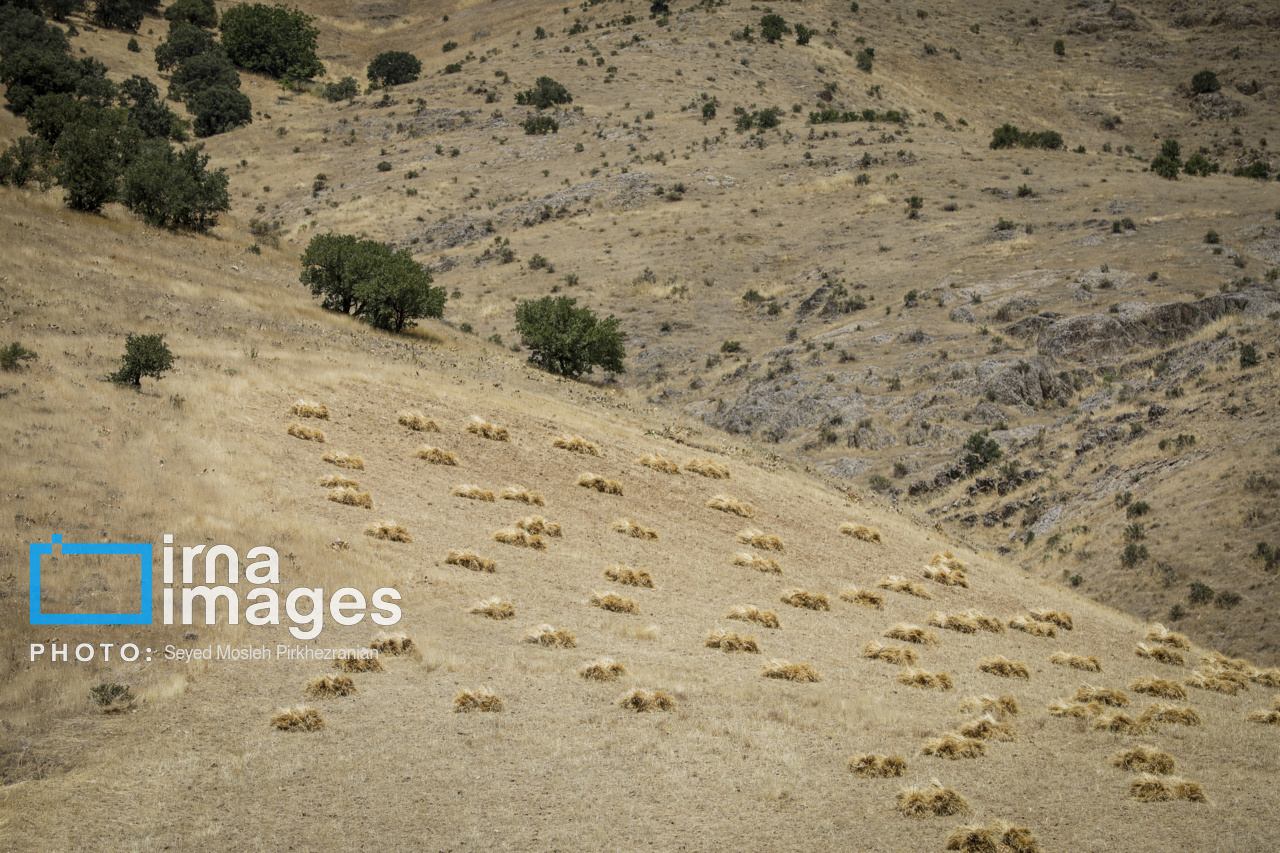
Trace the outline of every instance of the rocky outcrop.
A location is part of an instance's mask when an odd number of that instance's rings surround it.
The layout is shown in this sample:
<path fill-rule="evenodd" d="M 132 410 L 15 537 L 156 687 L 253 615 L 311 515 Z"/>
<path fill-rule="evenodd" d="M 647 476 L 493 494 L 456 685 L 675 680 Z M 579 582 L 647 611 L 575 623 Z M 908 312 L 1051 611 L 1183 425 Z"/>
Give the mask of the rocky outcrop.
<path fill-rule="evenodd" d="M 1068 34 L 1093 34 L 1104 32 L 1127 30 L 1136 30 L 1140 28 L 1137 16 L 1133 11 L 1114 2 L 1085 2 L 1078 5 L 1086 7 L 1079 17 L 1068 29 Z"/>
<path fill-rule="evenodd" d="M 1047 404 L 1067 405 L 1074 389 L 1053 372 L 1042 357 L 1012 362 L 999 362 L 995 360 L 984 360 L 975 371 L 980 392 L 988 401 L 1011 405 L 1022 404 L 1036 406 Z"/>

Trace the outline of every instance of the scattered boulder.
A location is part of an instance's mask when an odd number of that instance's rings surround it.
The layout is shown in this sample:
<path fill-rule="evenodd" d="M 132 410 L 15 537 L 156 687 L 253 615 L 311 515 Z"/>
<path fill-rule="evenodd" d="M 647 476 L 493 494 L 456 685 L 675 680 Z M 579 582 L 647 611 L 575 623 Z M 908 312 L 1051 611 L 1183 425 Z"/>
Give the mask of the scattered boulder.
<path fill-rule="evenodd" d="M 949 319 L 953 322 L 971 324 L 977 323 L 979 318 L 975 313 L 964 307 L 958 306 L 949 311 Z"/>
<path fill-rule="evenodd" d="M 1191 100 L 1197 116 L 1207 120 L 1217 120 L 1243 116 L 1247 111 L 1243 105 L 1221 91 L 1197 95 Z"/>

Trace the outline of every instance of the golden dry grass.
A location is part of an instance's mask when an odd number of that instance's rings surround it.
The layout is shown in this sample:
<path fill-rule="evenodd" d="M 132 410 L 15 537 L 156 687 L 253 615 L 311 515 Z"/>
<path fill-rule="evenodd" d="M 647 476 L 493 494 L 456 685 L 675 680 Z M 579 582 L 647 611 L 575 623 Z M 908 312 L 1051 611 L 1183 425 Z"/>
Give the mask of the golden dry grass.
<path fill-rule="evenodd" d="M 925 599 L 932 599 L 932 594 L 922 586 L 898 575 L 890 575 L 883 578 L 877 583 L 877 587 Z"/>
<path fill-rule="evenodd" d="M 379 656 L 371 657 L 343 657 L 335 660 L 335 668 L 352 673 L 362 673 L 381 672 L 386 669 Z"/>
<path fill-rule="evenodd" d="M 1063 649 L 1050 656 L 1049 662 L 1058 666 L 1063 666 L 1090 672 L 1102 672 L 1102 667 L 1100 660 L 1093 656 L 1083 656 L 1068 652 Z"/>
<path fill-rule="evenodd" d="M 978 667 L 980 671 L 1005 678 L 1012 678 L 1029 679 L 1030 675 L 1029 669 L 1025 664 L 1007 659 L 1003 656 L 990 656 L 981 660 Z"/>
<path fill-rule="evenodd" d="M 359 483 L 357 480 L 349 479 L 337 474 L 322 478 L 318 481 L 319 486 L 330 488 L 346 488 L 359 489 Z"/>
<path fill-rule="evenodd" d="M 1136 746 L 1114 754 L 1111 759 L 1112 765 L 1128 771 L 1164 775 L 1174 772 L 1176 768 L 1175 761 L 1172 756 L 1165 752 L 1144 746 Z"/>
<path fill-rule="evenodd" d="M 535 515 L 522 518 L 516 522 L 515 527 L 531 534 L 544 535 L 550 538 L 562 538 L 563 534 L 562 527 L 559 523 L 550 522 L 540 515 Z"/>
<path fill-rule="evenodd" d="M 1127 707 L 1130 702 L 1129 697 L 1122 691 L 1109 688 L 1101 688 L 1086 684 L 1078 687 L 1073 696 L 1073 701 L 1082 704 L 1096 703 L 1110 707 Z"/>
<path fill-rule="evenodd" d="M 353 679 L 348 676 L 321 676 L 312 679 L 305 688 L 305 694 L 316 698 L 333 697 L 344 697 L 358 692 Z"/>
<path fill-rule="evenodd" d="M 504 706 L 503 700 L 498 696 L 486 688 L 478 688 L 472 691 L 462 690 L 455 696 L 453 705 L 455 713 L 489 712 L 493 713 L 502 711 Z"/>
<path fill-rule="evenodd" d="M 993 715 L 987 714 L 961 727 L 959 733 L 965 737 L 983 740 L 993 740 L 1005 742 L 1011 742 L 1017 739 L 1016 732 L 1010 724 L 998 721 Z"/>
<path fill-rule="evenodd" d="M 577 485 L 594 490 L 603 494 L 623 496 L 623 488 L 620 482 L 588 472 L 580 475 Z"/>
<path fill-rule="evenodd" d="M 554 439 L 552 443 L 553 447 L 580 454 L 599 457 L 601 453 L 599 447 L 595 444 L 579 436 L 565 434 Z"/>
<path fill-rule="evenodd" d="M 577 645 L 575 633 L 563 628 L 557 629 L 549 625 L 544 624 L 529 629 L 524 638 L 524 642 L 546 647 L 565 648 L 575 648 Z"/>
<path fill-rule="evenodd" d="M 293 404 L 289 409 L 289 413 L 298 417 L 325 420 L 329 420 L 329 412 L 326 406 L 312 402 L 300 399 Z"/>
<path fill-rule="evenodd" d="M 1180 667 L 1185 665 L 1185 657 L 1181 652 L 1162 646 L 1149 646 L 1144 643 L 1139 643 L 1133 650 L 1138 657 L 1150 659 L 1163 664 Z"/>
<path fill-rule="evenodd" d="M 454 496 L 491 503 L 496 501 L 496 497 L 493 491 L 485 489 L 475 485 L 469 484 L 463 484 L 454 488 L 451 493 Z"/>
<path fill-rule="evenodd" d="M 926 567 L 923 571 L 924 577 L 943 585 L 969 588 L 969 582 L 964 572 L 960 570 L 940 566 L 938 567 Z"/>
<path fill-rule="evenodd" d="M 1189 639 L 1183 634 L 1171 631 L 1161 624 L 1155 623 L 1148 630 L 1145 639 L 1152 642 L 1156 642 L 1172 648 L 1189 651 L 1192 647 Z"/>
<path fill-rule="evenodd" d="M 724 617 L 732 620 L 758 624 L 765 628 L 780 629 L 780 622 L 776 612 L 747 605 L 733 608 Z"/>
<path fill-rule="evenodd" d="M 785 552 L 785 546 L 781 538 L 775 535 L 766 534 L 754 528 L 746 528 L 738 532 L 737 536 L 738 540 L 759 550 L 781 553 Z"/>
<path fill-rule="evenodd" d="M 545 501 L 541 492 L 527 489 L 521 486 L 512 485 L 502 490 L 500 494 L 500 499 L 514 501 L 534 506 L 545 506 Z"/>
<path fill-rule="evenodd" d="M 305 731 L 309 732 L 319 730 L 325 727 L 325 723 L 320 713 L 315 709 L 304 707 L 297 707 L 279 711 L 270 720 L 270 725 L 277 729 L 288 732 Z"/>
<path fill-rule="evenodd" d="M 514 604 L 497 597 L 493 597 L 478 602 L 471 607 L 469 613 L 478 614 L 490 619 L 501 620 L 512 618 L 516 615 Z"/>
<path fill-rule="evenodd" d="M 1137 679 L 1130 683 L 1129 690 L 1161 698 L 1176 699 L 1184 699 L 1188 696 L 1186 689 L 1180 682 L 1151 676 L 1146 676 Z"/>
<path fill-rule="evenodd" d="M 506 427 L 496 425 L 485 420 L 479 416 L 473 415 L 466 428 L 467 432 L 489 440 L 506 442 L 510 440 L 509 432 Z"/>
<path fill-rule="evenodd" d="M 365 527 L 363 531 L 364 535 L 377 539 L 401 543 L 413 543 L 413 537 L 406 527 L 388 519 L 383 521 L 371 523 Z"/>
<path fill-rule="evenodd" d="M 763 677 L 803 683 L 819 682 L 823 680 L 819 672 L 811 665 L 807 663 L 791 663 L 785 660 L 771 660 L 766 664 L 761 673 Z"/>
<path fill-rule="evenodd" d="M 1051 623 L 1064 630 L 1069 631 L 1073 630 L 1074 622 L 1072 615 L 1064 611 L 1056 610 L 1045 608 L 1039 608 L 1030 611 L 1030 615 L 1038 621 L 1042 622 Z"/>
<path fill-rule="evenodd" d="M 908 668 L 899 672 L 896 679 L 900 684 L 924 689 L 945 691 L 953 689 L 953 682 L 951 676 L 945 672 L 934 673 L 918 668 Z"/>
<path fill-rule="evenodd" d="M 874 641 L 869 641 L 864 646 L 860 653 L 863 658 L 882 661 L 896 665 L 915 665 L 919 660 L 919 654 L 913 649 L 902 647 L 884 645 Z"/>
<path fill-rule="evenodd" d="M 606 610 L 617 613 L 636 614 L 639 610 L 637 603 L 631 599 L 622 597 L 612 593 L 593 592 L 589 600 L 591 605 Z"/>
<path fill-rule="evenodd" d="M 1016 698 L 1008 695 L 1002 695 L 997 697 L 988 695 L 966 697 L 961 703 L 960 708 L 961 713 L 980 712 L 998 717 L 1009 716 L 1017 716 L 1020 712 L 1020 707 Z"/>
<path fill-rule="evenodd" d="M 370 492 L 361 492 L 352 487 L 332 488 L 327 495 L 327 500 L 341 504 L 369 509 L 374 508 Z"/>
<path fill-rule="evenodd" d="M 758 642 L 754 636 L 748 635 L 740 635 L 736 633 L 719 630 L 713 630 L 708 633 L 704 641 L 705 646 L 720 649 L 726 652 L 736 652 L 757 653 L 761 652 Z"/>
<path fill-rule="evenodd" d="M 622 698 L 619 702 L 621 708 L 640 713 L 673 711 L 677 706 L 675 698 L 665 690 L 656 690 L 651 693 L 636 689 Z"/>
<path fill-rule="evenodd" d="M 730 470 L 726 465 L 722 465 L 709 458 L 695 458 L 687 461 L 683 467 L 685 471 L 713 479 L 730 479 Z"/>
<path fill-rule="evenodd" d="M 415 456 L 426 461 L 431 464 L 450 466 L 458 466 L 458 458 L 455 453 L 428 445 L 421 445 L 415 452 Z"/>
<path fill-rule="evenodd" d="M 369 644 L 370 648 L 378 651 L 380 655 L 399 656 L 412 653 L 415 649 L 414 640 L 403 633 L 389 634 L 381 631 Z"/>
<path fill-rule="evenodd" d="M 1040 848 L 1036 837 L 1028 827 L 1013 825 L 1003 821 L 996 821 L 986 825 L 968 824 L 960 826 L 953 830 L 947 839 L 946 850 L 953 850 L 962 853 L 1040 853 Z"/>
<path fill-rule="evenodd" d="M 879 594 L 869 590 L 863 590 L 852 587 L 842 590 L 839 594 L 840 599 L 853 604 L 878 610 L 883 609 L 883 597 Z"/>
<path fill-rule="evenodd" d="M 632 518 L 626 518 L 615 521 L 611 525 L 611 529 L 615 532 L 621 533 L 630 537 L 649 541 L 656 540 L 659 538 L 656 530 L 642 526 Z"/>
<path fill-rule="evenodd" d="M 650 573 L 646 570 L 634 570 L 624 565 L 615 565 L 607 567 L 604 571 L 604 577 L 623 585 L 653 589 L 655 585 Z"/>
<path fill-rule="evenodd" d="M 755 506 L 739 501 L 730 495 L 719 494 L 714 496 L 705 503 L 706 507 L 733 514 L 745 518 L 753 518 L 756 514 Z"/>
<path fill-rule="evenodd" d="M 457 565 L 478 572 L 494 573 L 496 569 L 496 561 L 481 556 L 470 550 L 450 550 L 445 558 L 445 564 Z"/>
<path fill-rule="evenodd" d="M 679 475 L 681 471 L 679 464 L 673 460 L 665 458 L 655 454 L 649 453 L 635 460 L 635 463 L 650 468 L 661 473 Z"/>
<path fill-rule="evenodd" d="M 890 778 L 904 776 L 909 768 L 906 759 L 901 756 L 872 753 L 862 753 L 850 758 L 847 765 L 850 772 L 863 776 L 875 778 Z"/>
<path fill-rule="evenodd" d="M 295 422 L 290 425 L 287 430 L 287 434 L 302 440 L 311 441 L 318 443 L 325 443 L 326 439 L 325 435 L 322 430 L 303 426 Z"/>
<path fill-rule="evenodd" d="M 882 542 L 880 531 L 874 528 L 848 522 L 843 524 L 839 528 L 839 532 L 852 537 L 861 541 L 880 543 Z"/>
<path fill-rule="evenodd" d="M 608 681 L 615 680 L 628 674 L 625 666 L 610 658 L 601 658 L 589 664 L 579 671 L 579 676 L 587 680 L 600 681 Z"/>
<path fill-rule="evenodd" d="M 953 789 L 945 787 L 935 781 L 929 786 L 911 786 L 900 789 L 895 796 L 896 807 L 906 818 L 921 819 L 933 816 L 947 816 L 971 813 L 972 809 L 967 800 Z"/>
<path fill-rule="evenodd" d="M 819 611 L 830 611 L 830 603 L 827 595 L 819 593 L 813 594 L 803 589 L 793 588 L 786 591 L 780 598 L 781 602 L 794 607 Z"/>
<path fill-rule="evenodd" d="M 1022 631 L 1032 636 L 1052 638 L 1057 637 L 1057 628 L 1054 624 L 1024 617 L 1019 615 L 1008 622 L 1008 627 L 1017 630 Z"/>
<path fill-rule="evenodd" d="M 440 426 L 435 420 L 418 411 L 400 411 L 397 415 L 397 422 L 413 431 L 422 432 L 441 432 Z"/>
<path fill-rule="evenodd" d="M 364 462 L 362 458 L 358 456 L 332 452 L 324 455 L 321 459 L 340 468 L 359 470 L 364 470 Z"/>
<path fill-rule="evenodd" d="M 882 635 L 888 638 L 923 645 L 939 645 L 939 638 L 935 633 L 924 628 L 904 623 L 899 623 L 886 630 Z"/>
<path fill-rule="evenodd" d="M 765 573 L 783 575 L 782 568 L 778 561 L 771 558 L 766 558 L 755 554 L 745 553 L 738 553 L 733 560 L 733 564 L 739 566 L 750 568 Z"/>
<path fill-rule="evenodd" d="M 966 634 L 976 634 L 979 629 L 977 621 L 964 614 L 946 614 L 940 611 L 934 611 L 929 614 L 927 621 L 929 625 Z"/>
<path fill-rule="evenodd" d="M 524 530 L 510 528 L 497 531 L 491 535 L 492 540 L 497 542 L 515 547 L 521 547 L 541 551 L 546 549 L 546 544 L 540 535 L 531 534 Z"/>
<path fill-rule="evenodd" d="M 1162 779 L 1152 774 L 1144 773 L 1130 784 L 1128 791 L 1128 797 L 1137 801 L 1147 803 L 1183 800 L 1194 802 L 1208 802 L 1200 784 L 1177 777 Z"/>

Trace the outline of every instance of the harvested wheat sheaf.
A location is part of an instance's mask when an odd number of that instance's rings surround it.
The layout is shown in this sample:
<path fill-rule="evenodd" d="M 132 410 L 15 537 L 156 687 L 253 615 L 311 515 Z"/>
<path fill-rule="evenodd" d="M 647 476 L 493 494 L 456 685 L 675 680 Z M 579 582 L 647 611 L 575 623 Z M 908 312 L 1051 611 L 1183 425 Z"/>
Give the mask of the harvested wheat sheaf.
<path fill-rule="evenodd" d="M 851 587 L 843 590 L 839 593 L 839 597 L 844 601 L 878 610 L 883 608 L 883 598 L 880 594 L 867 590 L 862 590 Z"/>
<path fill-rule="evenodd" d="M 458 458 L 453 452 L 447 451 L 428 445 L 421 445 L 415 452 L 416 457 L 424 460 L 431 464 L 450 466 L 458 466 Z"/>
<path fill-rule="evenodd" d="M 343 657 L 335 659 L 335 667 L 346 672 L 359 673 L 382 672 L 385 668 L 380 658 L 375 656 L 369 657 Z"/>
<path fill-rule="evenodd" d="M 937 645 L 940 641 L 935 633 L 921 627 L 903 623 L 899 623 L 886 630 L 883 635 L 887 638 L 923 645 Z"/>
<path fill-rule="evenodd" d="M 739 501 L 732 496 L 720 494 L 714 496 L 706 502 L 706 507 L 718 510 L 745 518 L 753 518 L 757 512 L 754 506 Z"/>
<path fill-rule="evenodd" d="M 967 570 L 968 566 L 950 551 L 944 551 L 946 552 L 934 554 L 930 560 L 929 565 L 935 567 L 941 567 L 962 572 Z"/>
<path fill-rule="evenodd" d="M 1033 636 L 1052 638 L 1057 637 L 1057 629 L 1054 624 L 1021 616 L 1017 616 L 1008 622 L 1008 627 L 1025 632 Z"/>
<path fill-rule="evenodd" d="M 1142 693 L 1162 698 L 1175 699 L 1184 699 L 1188 696 L 1185 688 L 1180 682 L 1150 676 L 1146 676 L 1135 680 L 1129 685 L 1129 689 L 1135 692 Z"/>
<path fill-rule="evenodd" d="M 738 540 L 759 550 L 782 553 L 786 551 L 782 540 L 778 536 L 766 534 L 754 528 L 746 528 L 738 532 L 737 536 Z"/>
<path fill-rule="evenodd" d="M 806 683 L 823 681 L 822 677 L 814 667 L 807 663 L 799 663 L 793 664 L 785 660 L 770 660 L 762 670 L 763 677 Z"/>
<path fill-rule="evenodd" d="M 332 488 L 327 495 L 327 500 L 346 505 L 369 509 L 374 508 L 370 492 L 361 492 L 352 487 Z"/>
<path fill-rule="evenodd" d="M 600 658 L 584 667 L 579 673 L 583 679 L 598 681 L 610 681 L 615 680 L 627 674 L 626 667 L 610 658 Z"/>
<path fill-rule="evenodd" d="M 966 634 L 976 634 L 978 630 L 978 622 L 963 614 L 946 614 L 940 611 L 934 611 L 928 615 L 928 624 L 933 626 Z"/>
<path fill-rule="evenodd" d="M 303 426 L 295 422 L 290 425 L 287 430 L 288 435 L 307 441 L 313 441 L 319 443 L 325 443 L 326 439 L 322 430 Z"/>
<path fill-rule="evenodd" d="M 1265 725 L 1280 725 L 1280 696 L 1275 701 L 1273 708 L 1269 710 L 1264 709 L 1251 712 L 1246 717 L 1247 721 Z"/>
<path fill-rule="evenodd" d="M 509 434 L 507 428 L 487 422 L 479 416 L 473 415 L 466 429 L 468 433 L 474 434 L 486 439 L 505 442 L 509 441 Z"/>
<path fill-rule="evenodd" d="M 325 724 L 323 718 L 317 710 L 304 707 L 298 707 L 280 711 L 270 719 L 270 725 L 280 730 L 289 732 L 306 731 L 314 731 L 324 728 Z"/>
<path fill-rule="evenodd" d="M 890 756 L 882 754 L 866 753 L 852 756 L 848 762 L 848 769 L 855 774 L 876 778 L 887 778 L 904 776 L 907 771 L 907 761 L 902 756 Z"/>
<path fill-rule="evenodd" d="M 1247 674 L 1255 670 L 1248 660 L 1238 658 L 1234 659 L 1225 656 L 1217 652 L 1210 652 L 1200 658 L 1200 663 L 1217 669 L 1230 670 Z"/>
<path fill-rule="evenodd" d="M 684 466 L 685 471 L 713 479 L 730 479 L 730 471 L 728 467 L 717 463 L 709 458 L 695 458 L 686 462 Z"/>
<path fill-rule="evenodd" d="M 1114 734 L 1129 735 L 1143 735 L 1153 733 L 1158 729 L 1155 723 L 1143 715 L 1136 719 L 1123 712 L 1116 712 L 1112 714 L 1101 714 L 1093 721 L 1093 729 L 1100 731 L 1106 731 Z"/>
<path fill-rule="evenodd" d="M 1125 770 L 1163 775 L 1175 772 L 1175 762 L 1172 756 L 1162 751 L 1142 746 L 1137 746 L 1112 755 L 1112 765 Z"/>
<path fill-rule="evenodd" d="M 307 695 L 318 698 L 329 697 L 344 697 L 358 692 L 353 679 L 348 676 L 338 676 L 334 677 L 320 676 L 311 680 L 305 689 Z"/>
<path fill-rule="evenodd" d="M 552 441 L 554 447 L 568 451 L 585 455 L 600 456 L 601 454 L 598 446 L 582 437 L 568 434 L 564 434 Z"/>
<path fill-rule="evenodd" d="M 1012 825 L 1002 820 L 985 825 L 969 824 L 958 827 L 948 836 L 946 850 L 960 851 L 958 853 L 1040 853 L 1038 840 L 1028 827 Z"/>
<path fill-rule="evenodd" d="M 521 486 L 511 485 L 501 491 L 500 495 L 501 499 L 515 501 L 529 505 L 538 506 L 545 506 L 545 501 L 540 491 L 528 490 Z"/>
<path fill-rule="evenodd" d="M 733 560 L 733 564 L 753 569 L 764 573 L 779 574 L 783 573 L 781 566 L 776 560 L 749 553 L 738 553 Z"/>
<path fill-rule="evenodd" d="M 719 630 L 710 631 L 705 640 L 705 646 L 712 648 L 717 648 L 727 652 L 736 652 L 759 653 L 761 650 L 755 637 L 748 635 L 744 636 L 736 633 Z"/>
<path fill-rule="evenodd" d="M 423 432 L 440 432 L 439 424 L 433 419 L 418 411 L 400 411 L 397 415 L 398 424 L 405 426 L 414 431 Z"/>
<path fill-rule="evenodd" d="M 1010 724 L 997 721 L 992 715 L 988 714 L 961 727 L 960 734 L 968 738 L 973 738 L 981 740 L 993 740 L 1005 742 L 1011 742 L 1016 740 L 1016 732 Z"/>
<path fill-rule="evenodd" d="M 1191 650 L 1191 643 L 1185 635 L 1171 631 L 1161 624 L 1155 623 L 1148 630 L 1145 639 L 1152 642 L 1156 642 L 1169 647 L 1182 650 Z"/>
<path fill-rule="evenodd" d="M 1250 675 L 1253 682 L 1271 688 L 1280 688 L 1280 668 L 1258 669 Z"/>
<path fill-rule="evenodd" d="M 322 420 L 329 420 L 329 412 L 326 406 L 306 401 L 300 399 L 290 407 L 289 413 L 302 418 L 312 418 Z"/>
<path fill-rule="evenodd" d="M 474 571 L 492 573 L 496 571 L 496 565 L 495 561 L 480 556 L 473 551 L 465 550 L 450 550 L 445 559 L 446 564 L 457 565 Z"/>
<path fill-rule="evenodd" d="M 454 711 L 458 713 L 485 712 L 499 712 L 503 710 L 503 702 L 501 698 L 487 689 L 479 688 L 474 691 L 463 690 L 458 693 L 454 700 Z"/>
<path fill-rule="evenodd" d="M 357 470 L 363 470 L 364 464 L 362 457 L 333 452 L 323 455 L 322 460 L 335 466 L 341 468 Z"/>
<path fill-rule="evenodd" d="M 359 481 L 346 478 L 336 474 L 328 477 L 322 478 L 318 481 L 319 486 L 330 488 L 346 488 L 359 489 Z"/>
<path fill-rule="evenodd" d="M 604 577 L 623 585 L 653 589 L 655 585 L 651 576 L 647 570 L 633 570 L 623 565 L 616 565 L 607 567 L 604 573 Z"/>
<path fill-rule="evenodd" d="M 1082 704 L 1096 703 L 1110 707 L 1125 707 L 1129 705 L 1129 697 L 1123 691 L 1109 688 L 1100 688 L 1086 684 L 1078 687 L 1073 697 L 1074 702 Z"/>
<path fill-rule="evenodd" d="M 548 521 L 539 515 L 525 517 L 517 521 L 515 526 L 519 529 L 535 535 L 544 535 L 551 538 L 562 538 L 562 528 L 560 524 Z"/>
<path fill-rule="evenodd" d="M 1102 705 L 1084 705 L 1060 699 L 1050 702 L 1047 709 L 1051 716 L 1066 718 L 1075 718 L 1090 719 L 1096 717 L 1102 713 Z"/>
<path fill-rule="evenodd" d="M 380 655 L 398 656 L 412 653 L 415 647 L 413 639 L 402 633 L 390 634 L 380 633 L 369 643 L 369 648 L 379 651 Z"/>
<path fill-rule="evenodd" d="M 624 709 L 637 712 L 674 711 L 677 705 L 673 696 L 664 690 L 656 690 L 650 694 L 638 689 L 619 700 L 619 705 Z"/>
<path fill-rule="evenodd" d="M 972 759 L 982 757 L 986 751 L 986 745 L 983 740 L 975 738 L 968 738 L 952 732 L 947 732 L 937 737 L 929 740 L 921 747 L 920 754 L 953 760 Z"/>
<path fill-rule="evenodd" d="M 471 607 L 470 613 L 477 614 L 496 620 L 504 620 L 515 616 L 515 609 L 513 603 L 494 597 L 489 599 L 482 600 Z"/>
<path fill-rule="evenodd" d="M 673 460 L 667 459 L 658 455 L 650 453 L 640 458 L 635 460 L 636 464 L 643 465 L 661 473 L 680 475 L 680 467 L 678 463 Z"/>
<path fill-rule="evenodd" d="M 960 709 L 962 713 L 980 712 L 998 717 L 1018 715 L 1020 710 L 1016 697 L 1006 695 L 995 697 L 988 695 L 967 697 L 961 704 Z"/>
<path fill-rule="evenodd" d="M 793 588 L 786 591 L 780 598 L 781 602 L 796 607 L 819 611 L 830 611 L 830 604 L 827 595 L 819 593 L 811 594 L 806 590 Z"/>
<path fill-rule="evenodd" d="M 990 656 L 982 660 L 979 665 L 979 670 L 994 675 L 1005 678 L 1014 678 L 1029 679 L 1030 674 L 1028 668 L 1025 664 L 1010 660 L 1002 656 Z"/>
<path fill-rule="evenodd" d="M 965 616 L 975 622 L 980 630 L 992 633 L 1001 634 L 1005 632 L 1005 625 L 999 618 L 991 617 L 985 615 L 978 611 L 972 609 L 965 612 Z"/>
<path fill-rule="evenodd" d="M 638 613 L 638 606 L 634 600 L 618 596 L 612 593 L 593 592 L 590 599 L 590 604 L 612 612 L 632 614 Z"/>
<path fill-rule="evenodd" d="M 1203 724 L 1203 719 L 1200 713 L 1190 706 L 1178 706 L 1161 703 L 1157 703 L 1144 708 L 1139 720 L 1155 725 L 1161 723 L 1189 726 L 1199 726 Z"/>
<path fill-rule="evenodd" d="M 1152 774 L 1145 773 L 1132 782 L 1128 790 L 1128 797 L 1143 802 L 1164 802 L 1176 800 L 1186 800 L 1192 802 L 1207 802 L 1205 795 L 1199 784 L 1179 777 L 1170 777 L 1162 779 Z"/>
<path fill-rule="evenodd" d="M 758 624 L 765 628 L 780 629 L 780 622 L 776 612 L 769 610 L 763 610 L 750 605 L 736 607 L 729 611 L 724 618 L 739 621 Z"/>
<path fill-rule="evenodd" d="M 611 525 L 611 529 L 616 532 L 622 533 L 633 538 L 645 540 L 658 540 L 658 535 L 657 531 L 651 528 L 644 527 L 631 518 L 625 518 L 616 521 Z"/>
<path fill-rule="evenodd" d="M 935 782 L 928 786 L 911 786 L 900 789 L 896 795 L 897 808 L 904 816 L 915 819 L 920 819 L 932 816 L 946 816 L 971 813 L 971 808 L 966 799 L 952 789 L 944 787 Z"/>
<path fill-rule="evenodd" d="M 1056 652 L 1048 659 L 1054 665 L 1070 667 L 1079 670 L 1091 672 L 1102 672 L 1100 660 L 1096 657 L 1088 657 L 1077 655 L 1063 650 Z"/>
<path fill-rule="evenodd" d="M 922 586 L 899 576 L 891 575 L 883 578 L 877 583 L 877 587 L 926 599 L 932 599 L 932 594 Z"/>
<path fill-rule="evenodd" d="M 967 577 L 963 571 L 940 566 L 941 567 L 926 567 L 923 571 L 925 578 L 930 579 L 942 585 L 969 588 L 969 583 Z"/>
<path fill-rule="evenodd" d="M 414 540 L 407 528 L 390 520 L 368 524 L 363 531 L 365 535 L 378 539 L 402 543 L 412 543 Z"/>
<path fill-rule="evenodd" d="M 612 480 L 588 472 L 580 475 L 577 485 L 594 490 L 601 493 L 621 496 L 623 492 L 623 487 L 618 481 Z"/>
<path fill-rule="evenodd" d="M 485 502 L 495 502 L 496 498 L 493 492 L 470 484 L 463 484 L 454 488 L 451 493 L 454 496 Z"/>
<path fill-rule="evenodd" d="M 919 654 L 914 650 L 909 648 L 883 645 L 872 641 L 865 644 L 860 654 L 863 658 L 882 661 L 896 665 L 914 665 L 919 661 Z"/>
<path fill-rule="evenodd" d="M 542 537 L 522 530 L 512 528 L 498 531 L 493 534 L 491 538 L 495 541 L 517 547 L 522 547 L 540 551 L 546 549 L 546 544 Z"/>
<path fill-rule="evenodd" d="M 877 529 L 847 522 L 840 526 L 839 532 L 862 541 L 878 543 L 882 543 L 881 534 Z"/>
<path fill-rule="evenodd" d="M 933 673 L 917 668 L 911 668 L 900 671 L 896 680 L 903 685 L 918 687 L 925 689 L 950 690 L 954 687 L 950 674 L 945 672 Z"/>
<path fill-rule="evenodd" d="M 576 648 L 576 636 L 570 631 L 566 629 L 556 629 L 549 625 L 544 624 L 530 629 L 525 635 L 524 642 L 548 647 L 571 648 Z"/>
<path fill-rule="evenodd" d="M 1066 612 L 1044 608 L 1039 608 L 1029 611 L 1031 616 L 1038 621 L 1051 623 L 1064 630 L 1069 631 L 1073 630 L 1074 623 L 1072 615 Z"/>
<path fill-rule="evenodd" d="M 1150 659 L 1160 663 L 1176 666 L 1185 666 L 1185 658 L 1181 652 L 1162 646 L 1148 646 L 1144 643 L 1140 643 L 1133 649 L 1137 656 Z"/>
<path fill-rule="evenodd" d="M 1249 689 L 1248 679 L 1239 673 L 1229 670 L 1211 670 L 1197 667 L 1186 679 L 1187 685 L 1198 689 L 1235 696 L 1239 691 Z"/>

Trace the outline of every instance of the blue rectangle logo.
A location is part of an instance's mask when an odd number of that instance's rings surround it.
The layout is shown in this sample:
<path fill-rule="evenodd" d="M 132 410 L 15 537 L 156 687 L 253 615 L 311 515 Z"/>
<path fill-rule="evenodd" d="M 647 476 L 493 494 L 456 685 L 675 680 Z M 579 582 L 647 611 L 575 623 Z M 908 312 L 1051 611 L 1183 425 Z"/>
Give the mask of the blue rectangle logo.
<path fill-rule="evenodd" d="M 135 543 L 63 543 L 61 534 L 53 534 L 50 544 L 34 543 L 29 544 L 30 588 L 30 625 L 151 625 L 153 616 L 152 591 L 153 549 L 151 544 Z M 60 547 L 61 554 L 69 556 L 90 555 L 121 556 L 138 556 L 140 561 L 141 612 L 120 614 L 105 613 L 93 614 L 46 614 L 41 612 L 41 557 L 53 554 L 55 545 Z"/>

